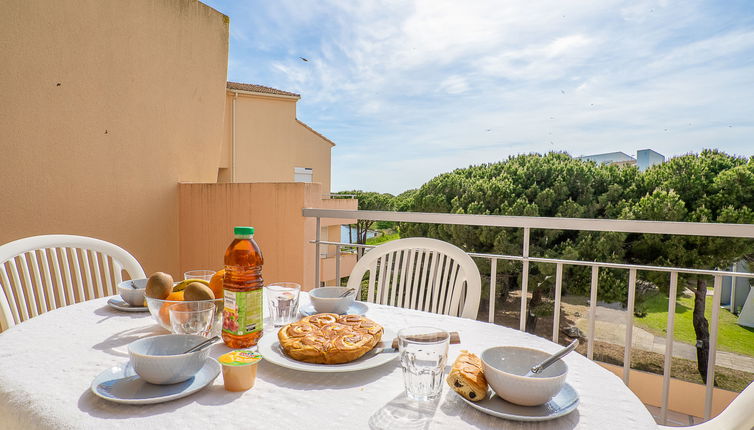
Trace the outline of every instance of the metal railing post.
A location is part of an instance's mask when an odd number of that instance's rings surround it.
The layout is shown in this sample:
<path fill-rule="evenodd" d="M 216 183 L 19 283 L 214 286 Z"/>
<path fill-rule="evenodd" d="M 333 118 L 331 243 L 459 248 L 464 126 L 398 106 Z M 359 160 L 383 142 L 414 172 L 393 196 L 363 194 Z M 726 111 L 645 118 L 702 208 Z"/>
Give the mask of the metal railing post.
<path fill-rule="evenodd" d="M 316 216 L 316 221 L 315 250 L 316 254 L 315 263 L 315 281 L 314 288 L 318 288 L 320 285 L 320 271 L 321 257 L 320 253 L 321 233 L 321 218 Z"/>
<path fill-rule="evenodd" d="M 341 275 L 340 266 L 341 246 L 337 244 L 336 249 L 336 286 L 340 286 L 341 284 L 341 278 L 340 273 Z"/>
<path fill-rule="evenodd" d="M 593 359 L 594 341 L 596 326 L 595 328 L 596 316 L 596 309 L 598 285 L 599 267 L 598 265 L 593 265 L 591 274 L 590 301 L 587 341 L 587 357 L 591 360 Z"/>
<path fill-rule="evenodd" d="M 553 322 L 552 341 L 558 344 L 559 334 L 558 336 L 559 328 L 560 311 L 561 303 L 562 282 L 563 274 L 563 263 L 557 263 L 556 266 L 555 294 L 555 301 L 553 311 Z"/>
<path fill-rule="evenodd" d="M 627 303 L 626 327 L 624 351 L 624 358 L 623 379 L 625 384 L 628 385 L 629 381 L 632 343 L 632 332 L 634 319 L 635 299 L 635 294 L 637 275 L 637 269 L 630 269 L 629 274 L 628 294 Z"/>
<path fill-rule="evenodd" d="M 489 306 L 489 311 L 488 320 L 490 323 L 494 323 L 495 311 L 496 284 L 497 266 L 497 258 L 491 259 L 490 280 Z"/>
<path fill-rule="evenodd" d="M 527 302 L 528 286 L 529 264 L 528 256 L 529 258 L 530 236 L 530 227 L 524 227 L 523 249 L 522 256 L 523 256 L 522 279 L 520 315 L 520 330 L 525 332 L 527 317 Z"/>
<path fill-rule="evenodd" d="M 677 289 L 678 272 L 672 271 L 670 278 L 670 288 L 668 298 L 668 315 L 666 335 L 666 347 L 664 361 L 661 412 L 661 424 L 665 425 L 667 421 L 667 417 L 669 397 L 669 390 L 672 361 L 672 355 L 674 339 L 674 325 Z"/>
<path fill-rule="evenodd" d="M 711 418 L 713 394 L 713 390 L 715 374 L 716 351 L 718 340 L 718 329 L 720 306 L 722 291 L 722 276 L 718 275 L 714 277 L 714 288 L 712 304 L 711 325 L 709 333 L 709 348 L 707 370 L 707 377 L 705 393 L 704 420 L 708 420 Z"/>

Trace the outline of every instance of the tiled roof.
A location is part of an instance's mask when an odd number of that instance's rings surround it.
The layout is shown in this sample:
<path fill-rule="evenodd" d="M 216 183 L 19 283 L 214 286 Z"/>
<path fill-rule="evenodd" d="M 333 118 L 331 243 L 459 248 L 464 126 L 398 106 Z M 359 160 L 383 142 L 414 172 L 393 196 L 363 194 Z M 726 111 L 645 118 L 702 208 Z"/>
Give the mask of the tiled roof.
<path fill-rule="evenodd" d="M 260 85 L 232 82 L 227 82 L 227 88 L 233 90 L 245 91 L 268 94 L 273 95 L 277 95 L 293 97 L 300 97 L 300 95 L 295 93 L 284 91 L 277 89 Z"/>

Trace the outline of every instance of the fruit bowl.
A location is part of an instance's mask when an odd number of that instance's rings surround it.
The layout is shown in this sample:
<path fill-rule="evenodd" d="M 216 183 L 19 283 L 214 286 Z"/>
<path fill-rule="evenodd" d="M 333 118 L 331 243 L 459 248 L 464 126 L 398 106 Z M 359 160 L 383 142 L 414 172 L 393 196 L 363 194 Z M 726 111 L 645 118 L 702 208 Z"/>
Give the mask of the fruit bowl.
<path fill-rule="evenodd" d="M 165 300 L 154 298 L 146 297 L 147 305 L 150 313 L 156 322 L 161 326 L 172 333 L 172 330 L 168 308 L 173 304 L 186 303 L 190 303 L 190 301 Z M 217 335 L 221 332 L 222 325 L 224 302 L 223 298 L 209 300 L 197 301 L 194 302 L 213 302 L 216 307 L 213 325 L 211 333 L 213 335 Z"/>

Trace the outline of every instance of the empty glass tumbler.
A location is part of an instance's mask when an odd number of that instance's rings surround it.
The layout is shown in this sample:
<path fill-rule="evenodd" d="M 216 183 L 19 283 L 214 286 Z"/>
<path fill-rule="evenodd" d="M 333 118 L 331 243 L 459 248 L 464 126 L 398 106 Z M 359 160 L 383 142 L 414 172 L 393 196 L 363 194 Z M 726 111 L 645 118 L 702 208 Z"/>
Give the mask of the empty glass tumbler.
<path fill-rule="evenodd" d="M 436 399 L 440 396 L 443 384 L 443 376 L 448 354 L 449 336 L 448 331 L 430 327 L 411 327 L 400 330 L 398 334 L 400 357 L 403 370 L 405 391 L 408 398 L 423 401 Z"/>
<path fill-rule="evenodd" d="M 199 279 L 207 281 L 210 281 L 212 277 L 216 272 L 211 270 L 193 270 L 184 272 L 184 280 L 193 279 Z"/>
<path fill-rule="evenodd" d="M 211 301 L 202 301 L 198 302 L 189 302 L 173 304 L 168 308 L 172 330 L 176 334 L 193 334 L 208 337 L 212 329 L 216 307 L 215 303 Z"/>
<path fill-rule="evenodd" d="M 275 327 L 279 327 L 288 324 L 297 320 L 300 290 L 300 285 L 296 283 L 287 282 L 272 283 L 265 287 L 271 320 Z"/>

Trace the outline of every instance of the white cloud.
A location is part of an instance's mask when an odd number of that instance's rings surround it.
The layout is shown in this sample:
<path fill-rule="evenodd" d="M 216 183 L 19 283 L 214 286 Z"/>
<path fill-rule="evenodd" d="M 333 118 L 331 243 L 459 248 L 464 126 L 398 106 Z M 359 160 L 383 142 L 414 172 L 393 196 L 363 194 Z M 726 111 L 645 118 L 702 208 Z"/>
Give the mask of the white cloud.
<path fill-rule="evenodd" d="M 563 150 L 579 154 L 619 150 L 629 153 L 646 146 L 668 155 L 696 151 L 706 146 L 751 155 L 752 106 L 754 92 L 754 31 L 750 26 L 752 10 L 738 10 L 709 1 L 626 0 L 526 1 L 480 0 L 462 3 L 455 0 L 377 1 L 373 0 L 305 2 L 291 0 L 268 3 L 251 3 L 235 13 L 218 8 L 231 16 L 232 43 L 238 48 L 231 52 L 230 78 L 266 84 L 302 93 L 298 111 L 303 120 L 338 143 L 333 153 L 333 189 L 358 188 L 395 192 L 420 185 L 436 174 L 473 163 L 495 161 L 520 152 Z"/>

